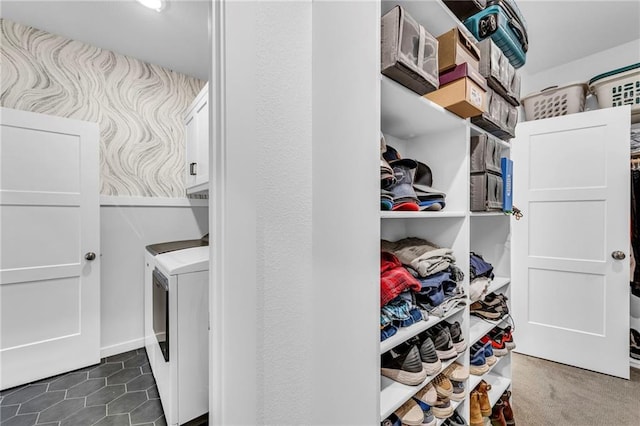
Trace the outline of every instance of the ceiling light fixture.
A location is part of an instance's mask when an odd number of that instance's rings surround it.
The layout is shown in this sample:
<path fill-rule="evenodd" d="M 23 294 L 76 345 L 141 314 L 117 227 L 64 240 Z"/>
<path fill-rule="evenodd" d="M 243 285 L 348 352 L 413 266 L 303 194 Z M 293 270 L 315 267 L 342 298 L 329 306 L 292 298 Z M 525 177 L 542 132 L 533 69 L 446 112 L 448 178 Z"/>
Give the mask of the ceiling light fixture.
<path fill-rule="evenodd" d="M 137 0 L 138 2 L 146 7 L 154 10 L 158 12 L 162 11 L 166 5 L 166 1 L 164 0 Z"/>

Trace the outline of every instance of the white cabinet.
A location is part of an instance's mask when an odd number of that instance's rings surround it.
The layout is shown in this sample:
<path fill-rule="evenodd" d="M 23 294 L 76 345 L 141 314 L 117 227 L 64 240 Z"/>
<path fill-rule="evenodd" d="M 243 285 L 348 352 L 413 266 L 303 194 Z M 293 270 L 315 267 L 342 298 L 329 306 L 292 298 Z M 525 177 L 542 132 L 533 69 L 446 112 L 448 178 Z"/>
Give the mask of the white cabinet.
<path fill-rule="evenodd" d="M 188 109 L 184 120 L 186 131 L 186 173 L 185 184 L 186 192 L 189 194 L 208 190 L 209 177 L 208 173 L 209 165 L 209 137 L 210 131 L 209 127 L 208 82 L 194 100 Z"/>
<path fill-rule="evenodd" d="M 469 256 L 471 251 L 481 254 L 485 260 L 494 266 L 495 277 L 488 291 L 510 295 L 511 274 L 510 245 L 511 216 L 500 212 L 470 213 L 470 137 L 484 131 L 386 77 L 380 76 L 380 125 L 387 144 L 397 149 L 403 158 L 410 158 L 427 164 L 432 170 L 434 187 L 446 193 L 446 206 L 442 211 L 426 212 L 381 212 L 380 233 L 382 239 L 396 241 L 406 237 L 421 237 L 440 246 L 453 249 L 457 266 L 465 272 L 465 278 L 461 284 L 468 295 L 469 283 Z M 397 334 L 380 343 L 380 355 L 445 319 L 448 323 L 459 322 L 468 348 L 455 359 L 443 363 L 443 369 L 454 361 L 469 366 L 470 347 L 496 326 L 507 327 L 507 318 L 493 322 L 485 321 L 470 315 L 468 296 L 467 306 L 455 309 L 442 318 L 432 316 L 427 320 L 399 330 Z M 440 0 L 382 2 L 382 14 L 397 4 L 401 5 L 431 33 L 438 35 L 460 24 Z M 495 404 L 502 394 L 511 384 L 511 354 L 501 357 L 484 376 L 470 375 L 465 384 L 465 399 L 460 402 L 451 401 L 458 413 L 468 421 L 470 416 L 469 394 L 480 381 L 484 380 L 493 386 L 489 394 L 491 405 Z M 407 386 L 384 377 L 380 381 L 380 421 L 385 419 L 438 375 L 428 376 L 419 386 Z M 509 156 L 510 143 L 500 142 L 503 156 Z"/>

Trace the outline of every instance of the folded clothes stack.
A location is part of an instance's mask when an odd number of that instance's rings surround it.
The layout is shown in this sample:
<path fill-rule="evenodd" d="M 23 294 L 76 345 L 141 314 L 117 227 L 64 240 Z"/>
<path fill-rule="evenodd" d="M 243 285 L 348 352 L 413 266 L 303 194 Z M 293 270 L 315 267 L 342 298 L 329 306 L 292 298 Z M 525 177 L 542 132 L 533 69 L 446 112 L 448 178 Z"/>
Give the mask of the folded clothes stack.
<path fill-rule="evenodd" d="M 487 262 L 479 255 L 471 251 L 470 256 L 470 285 L 469 292 L 470 300 L 473 302 L 480 300 L 484 300 L 487 294 L 488 289 L 492 279 L 494 278 L 493 270 L 493 266 Z"/>
<path fill-rule="evenodd" d="M 380 142 L 381 148 L 381 210 L 408 211 L 440 210 L 444 208 L 446 194 L 433 188 L 433 178 L 431 170 L 427 165 L 415 160 L 401 157 L 396 149 L 386 144 L 384 136 L 382 133 Z"/>
<path fill-rule="evenodd" d="M 381 240 L 381 275 L 380 279 L 381 291 L 381 341 L 397 333 L 397 327 L 404 327 L 422 319 L 427 319 L 428 315 L 443 316 L 456 307 L 465 303 L 465 295 L 460 283 L 464 278 L 464 274 L 455 264 L 455 258 L 451 249 L 440 247 L 424 239 L 410 237 L 394 242 Z"/>

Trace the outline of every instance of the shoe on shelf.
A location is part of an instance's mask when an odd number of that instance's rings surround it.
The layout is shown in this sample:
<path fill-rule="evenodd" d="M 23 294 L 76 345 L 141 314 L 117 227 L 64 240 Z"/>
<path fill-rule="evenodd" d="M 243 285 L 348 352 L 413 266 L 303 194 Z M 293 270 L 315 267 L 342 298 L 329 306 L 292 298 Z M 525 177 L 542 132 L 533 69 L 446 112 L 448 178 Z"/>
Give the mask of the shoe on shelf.
<path fill-rule="evenodd" d="M 487 365 L 484 353 L 484 348 L 483 346 L 478 349 L 474 349 L 472 345 L 470 357 L 471 355 L 469 370 L 470 374 L 480 376 L 484 374 L 489 370 L 489 366 Z"/>
<path fill-rule="evenodd" d="M 456 401 L 462 401 L 465 397 L 465 392 L 464 381 L 461 381 L 451 380 L 452 386 L 452 394 L 450 397 L 451 400 Z"/>
<path fill-rule="evenodd" d="M 467 347 L 466 342 L 462 333 L 461 326 L 459 322 L 455 321 L 453 324 L 445 323 L 450 333 L 452 340 L 453 345 L 457 353 L 459 354 L 465 351 Z"/>
<path fill-rule="evenodd" d="M 438 395 L 434 385 L 430 382 L 424 387 L 414 395 L 414 398 L 418 399 L 422 402 L 430 406 L 436 405 Z"/>
<path fill-rule="evenodd" d="M 382 365 L 381 372 L 382 375 L 398 382 L 408 385 L 419 385 L 426 379 L 427 374 L 422 365 L 420 354 L 418 347 L 414 345 L 409 348 L 406 352 L 398 353 L 393 349 L 387 353 L 383 354 L 381 364 Z"/>
<path fill-rule="evenodd" d="M 510 351 L 515 349 L 516 345 L 513 338 L 512 331 L 513 331 L 511 325 L 504 328 L 499 327 L 495 327 L 492 331 L 489 332 L 490 337 L 496 339 L 500 339 L 500 341 L 504 343 L 506 348 Z"/>
<path fill-rule="evenodd" d="M 506 356 L 509 351 L 507 348 L 505 343 L 501 340 L 497 340 L 493 338 L 488 335 L 484 335 L 480 340 L 482 343 L 486 344 L 490 343 L 494 355 L 498 357 Z"/>
<path fill-rule="evenodd" d="M 467 379 L 469 375 L 469 369 L 463 365 L 458 363 L 459 362 L 454 362 L 441 372 L 451 380 L 462 381 Z"/>
<path fill-rule="evenodd" d="M 491 412 L 490 419 L 492 426 L 507 426 L 507 424 L 503 412 L 504 407 L 502 402 L 498 401 Z"/>
<path fill-rule="evenodd" d="M 451 397 L 453 390 L 453 386 L 451 381 L 443 374 L 440 374 L 434 378 L 432 382 L 436 390 L 438 397 Z"/>
<path fill-rule="evenodd" d="M 439 397 L 435 405 L 431 407 L 432 412 L 437 418 L 442 419 L 450 417 L 453 413 L 453 408 L 448 397 Z"/>
<path fill-rule="evenodd" d="M 483 301 L 479 300 L 470 304 L 470 314 L 477 316 L 484 319 L 491 320 L 497 320 L 501 318 L 505 314 L 502 310 L 499 305 L 493 306 L 488 305 Z"/>
<path fill-rule="evenodd" d="M 511 394 L 511 390 L 506 390 L 501 396 L 499 401 L 502 402 L 503 408 L 503 415 L 507 426 L 515 426 L 515 421 L 512 409 L 510 402 Z"/>
<path fill-rule="evenodd" d="M 433 340 L 436 350 L 437 355 L 440 360 L 445 361 L 456 357 L 458 354 L 453 345 L 452 339 L 449 330 L 444 327 L 440 327 L 442 328 L 432 330 L 435 335 L 432 335 Z"/>
<path fill-rule="evenodd" d="M 424 415 L 423 411 L 417 403 L 413 399 L 409 399 L 409 400 L 396 410 L 395 413 L 401 421 L 402 425 L 411 426 L 421 426 L 424 419 Z"/>
<path fill-rule="evenodd" d="M 480 410 L 482 415 L 486 417 L 490 416 L 492 412 L 491 406 L 488 394 L 488 391 L 491 390 L 491 385 L 486 382 L 487 381 L 482 380 L 475 388 L 479 395 Z"/>
<path fill-rule="evenodd" d="M 425 335 L 419 343 L 419 347 L 420 355 L 423 367 L 429 376 L 441 372 L 442 364 L 440 360 L 436 351 L 436 348 L 431 338 Z"/>
<path fill-rule="evenodd" d="M 470 426 L 484 426 L 484 422 L 482 414 L 480 408 L 480 396 L 478 392 L 474 390 L 470 395 Z"/>
<path fill-rule="evenodd" d="M 414 400 L 423 411 L 423 421 L 421 426 L 436 426 L 437 421 L 431 410 L 431 406 L 413 397 Z"/>
<path fill-rule="evenodd" d="M 454 411 L 452 415 L 452 416 L 445 420 L 445 421 L 442 426 L 468 426 L 468 423 L 464 420 L 465 419 L 456 412 L 458 411 Z"/>
<path fill-rule="evenodd" d="M 497 358 L 494 354 L 492 346 L 489 342 L 484 344 L 485 356 L 485 360 L 488 366 L 492 366 L 493 365 L 497 362 Z"/>
<path fill-rule="evenodd" d="M 402 426 L 402 422 L 401 421 L 395 413 L 392 413 L 391 415 L 381 422 L 381 426 Z"/>

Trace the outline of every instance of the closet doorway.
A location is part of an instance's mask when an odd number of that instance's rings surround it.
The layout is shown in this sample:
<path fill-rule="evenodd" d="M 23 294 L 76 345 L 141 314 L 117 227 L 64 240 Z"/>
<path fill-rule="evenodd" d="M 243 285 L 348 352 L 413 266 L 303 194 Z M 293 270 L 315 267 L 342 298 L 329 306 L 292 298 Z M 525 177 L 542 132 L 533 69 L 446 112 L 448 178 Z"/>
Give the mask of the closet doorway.
<path fill-rule="evenodd" d="M 548 119 L 519 123 L 512 149 L 512 157 L 519 168 L 514 171 L 514 205 L 519 205 L 525 218 L 512 226 L 512 239 L 514 268 L 512 292 L 513 314 L 518 332 L 518 352 L 627 379 L 629 375 L 628 337 L 629 333 L 629 136 L 630 111 L 628 107 L 619 107 Z"/>

